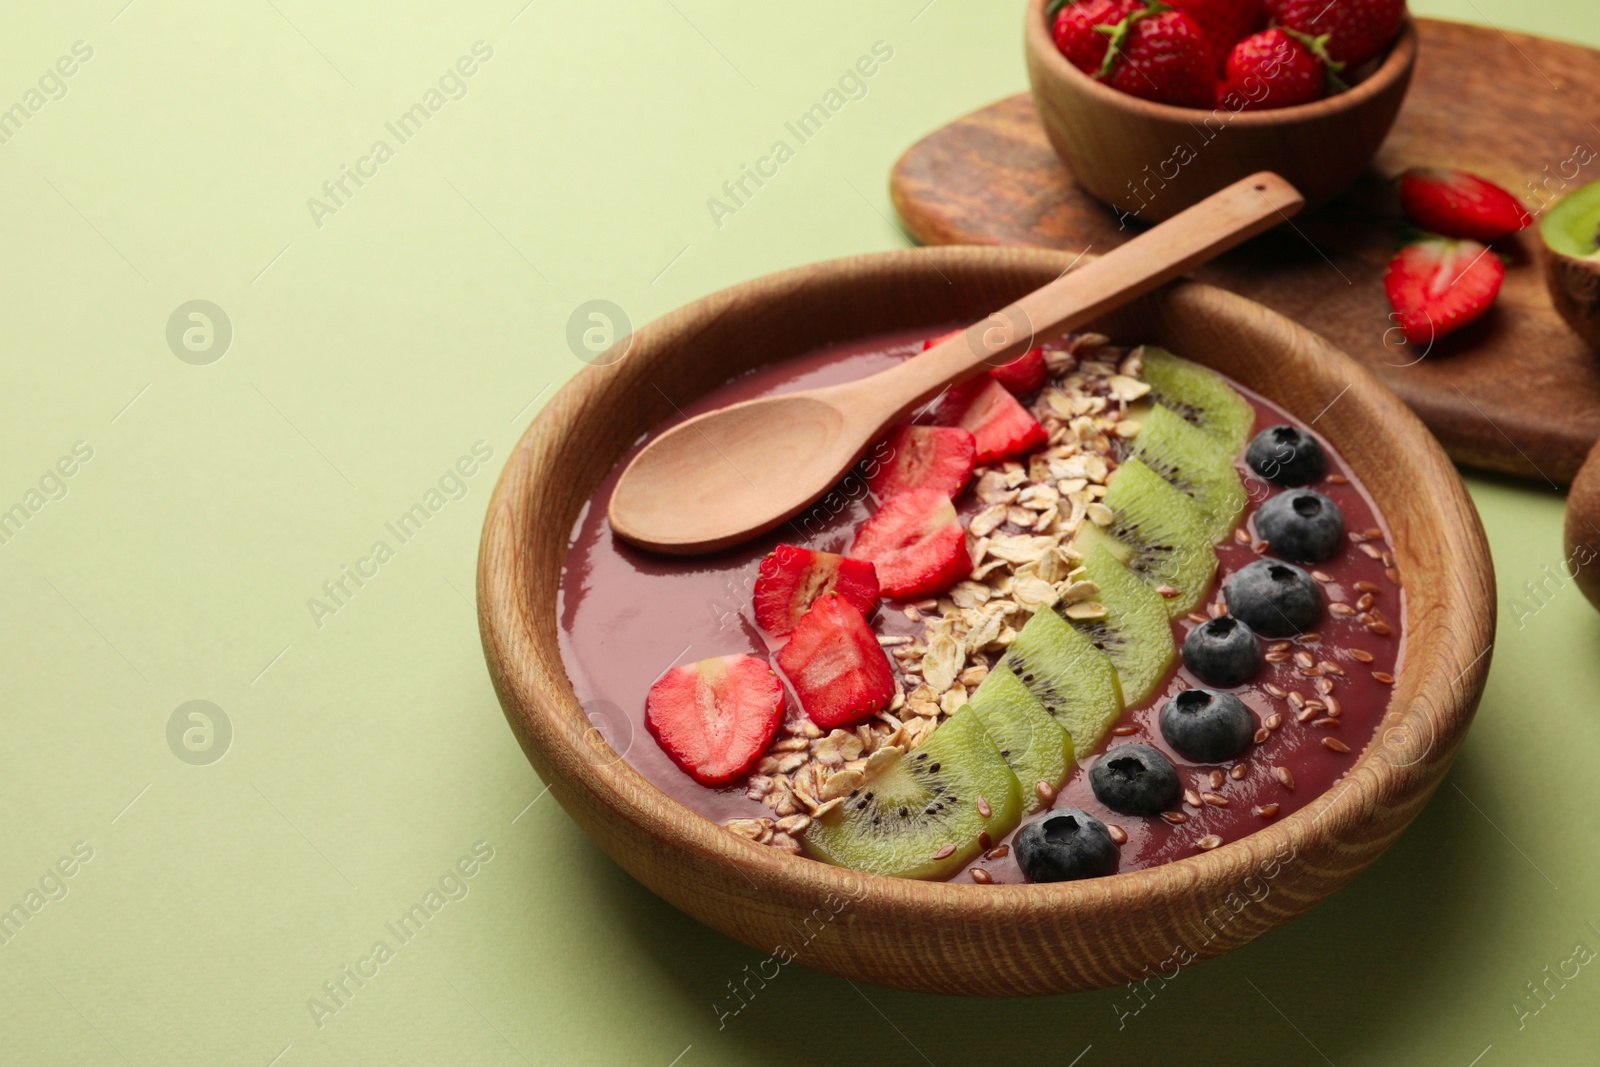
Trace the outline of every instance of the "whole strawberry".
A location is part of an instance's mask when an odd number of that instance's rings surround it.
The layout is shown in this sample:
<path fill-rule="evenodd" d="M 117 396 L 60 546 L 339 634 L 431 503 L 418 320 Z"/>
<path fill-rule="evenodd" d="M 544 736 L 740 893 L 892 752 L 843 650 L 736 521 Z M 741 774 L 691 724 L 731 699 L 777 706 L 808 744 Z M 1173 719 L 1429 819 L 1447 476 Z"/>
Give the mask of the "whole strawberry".
<path fill-rule="evenodd" d="M 1386 293 L 1407 342 L 1427 347 L 1434 340 L 1471 323 L 1487 312 L 1498 294 L 1506 274 L 1505 265 L 1483 245 L 1475 241 L 1430 237 L 1403 248 L 1390 262 L 1384 280 Z"/>
<path fill-rule="evenodd" d="M 1111 32 L 1111 47 L 1098 77 L 1111 86 L 1136 97 L 1182 107 L 1213 107 L 1215 100 L 1215 64 L 1204 35 L 1192 20 L 1158 0 L 1127 15 Z"/>
<path fill-rule="evenodd" d="M 1172 7 L 1193 21 L 1204 35 L 1221 74 L 1227 58 L 1234 45 L 1261 28 L 1266 18 L 1264 0 L 1168 0 Z"/>
<path fill-rule="evenodd" d="M 1276 24 L 1314 38 L 1329 37 L 1324 46 L 1327 58 L 1351 67 L 1360 65 L 1378 54 L 1399 32 L 1405 17 L 1405 0 L 1266 0 L 1267 11 Z"/>
<path fill-rule="evenodd" d="M 1122 22 L 1136 6 L 1134 0 L 1079 0 L 1060 9 L 1053 27 L 1053 39 L 1060 52 L 1079 70 L 1092 75 L 1098 73 L 1104 64 L 1111 39 L 1111 34 L 1096 27 L 1113 27 Z"/>
<path fill-rule="evenodd" d="M 1498 185 L 1469 172 L 1444 168 L 1411 168 L 1400 177 L 1400 193 L 1406 214 L 1422 229 L 1447 236 L 1491 242 L 1523 229 L 1532 222 L 1532 216 L 1520 201 Z"/>
<path fill-rule="evenodd" d="M 1322 98 L 1326 92 L 1328 73 L 1324 64 L 1302 41 L 1275 27 L 1246 38 L 1233 47 L 1226 60 L 1224 78 L 1218 88 L 1218 105 L 1230 111 L 1263 110 L 1294 106 Z"/>

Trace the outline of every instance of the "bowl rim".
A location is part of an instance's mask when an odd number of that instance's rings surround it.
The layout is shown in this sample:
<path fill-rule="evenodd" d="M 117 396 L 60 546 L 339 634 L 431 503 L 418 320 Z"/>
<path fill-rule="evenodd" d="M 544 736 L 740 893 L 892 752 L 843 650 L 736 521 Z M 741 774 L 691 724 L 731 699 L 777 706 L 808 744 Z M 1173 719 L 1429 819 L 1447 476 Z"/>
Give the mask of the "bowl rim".
<path fill-rule="evenodd" d="M 1482 616 L 1443 633 L 1466 667 L 1449 682 L 1436 679 L 1441 664 L 1406 651 L 1385 716 L 1346 773 L 1344 788 L 1327 790 L 1290 815 L 1208 852 L 1102 878 L 1051 884 L 985 885 L 917 880 L 861 872 L 774 850 L 738 836 L 659 789 L 621 756 L 601 764 L 580 751 L 590 728 L 555 644 L 542 645 L 520 592 L 532 567 L 524 545 L 502 544 L 519 525 L 511 516 L 531 514 L 538 464 L 559 458 L 545 439 L 560 440 L 566 421 L 594 408 L 593 393 L 604 388 L 604 378 L 656 337 L 693 336 L 736 307 L 795 292 L 839 274 L 862 273 L 890 264 L 925 271 L 994 269 L 996 256 L 1025 268 L 1058 269 L 1070 256 L 1053 250 L 982 246 L 942 246 L 863 254 L 791 268 L 730 286 L 658 318 L 632 335 L 628 356 L 613 366 L 587 366 L 564 385 L 531 422 L 507 460 L 488 504 L 478 564 L 478 611 L 484 651 L 504 713 L 534 766 L 565 808 L 597 800 L 609 818 L 620 819 L 673 853 L 719 866 L 750 885 L 817 900 L 839 893 L 865 912 L 895 921 L 954 922 L 1046 903 L 1053 914 L 1090 913 L 1114 899 L 1136 895 L 1149 910 L 1173 905 L 1197 886 L 1235 879 L 1263 852 L 1292 856 L 1317 845 L 1354 846 L 1348 831 L 1396 808 L 1414 804 L 1406 823 L 1437 786 L 1472 720 L 1489 666 L 1495 615 L 1493 572 L 1482 527 L 1453 465 L 1413 413 L 1365 368 L 1305 327 L 1239 295 L 1195 281 L 1174 282 L 1142 300 L 1161 300 L 1182 289 L 1231 307 L 1234 314 L 1282 324 L 1301 336 L 1351 378 L 1347 392 L 1378 406 L 1391 431 L 1419 436 L 1418 470 L 1437 469 L 1454 481 L 1434 506 L 1442 512 L 1457 506 L 1477 570 L 1450 584 L 1458 601 L 1481 597 Z M 1400 713 L 1425 721 L 1429 729 L 1425 753 L 1402 764 L 1384 757 L 1392 734 L 1415 729 L 1416 721 L 1385 723 L 1407 695 L 1414 699 Z M 1418 768 L 1436 758 L 1445 762 L 1431 781 L 1420 780 Z M 1409 588 L 1403 625 L 1409 636 L 1415 611 Z M 493 568 L 504 556 L 513 561 L 509 575 Z M 554 599 L 536 610 L 557 616 Z M 1443 685 L 1444 694 L 1423 689 L 1423 682 Z"/>
<path fill-rule="evenodd" d="M 1414 20 L 1408 9 L 1401 29 L 1376 70 L 1348 90 L 1316 101 L 1279 109 L 1231 111 L 1223 107 L 1191 108 L 1151 101 L 1124 93 L 1080 71 L 1056 47 L 1044 14 L 1048 0 L 1028 0 L 1025 18 L 1025 49 L 1057 80 L 1072 83 L 1072 87 L 1108 106 L 1144 118 L 1189 124 L 1199 115 L 1225 116 L 1229 126 L 1268 127 L 1315 121 L 1352 111 L 1380 96 L 1414 66 L 1418 50 L 1418 36 Z M 1036 85 L 1035 92 L 1049 91 Z"/>

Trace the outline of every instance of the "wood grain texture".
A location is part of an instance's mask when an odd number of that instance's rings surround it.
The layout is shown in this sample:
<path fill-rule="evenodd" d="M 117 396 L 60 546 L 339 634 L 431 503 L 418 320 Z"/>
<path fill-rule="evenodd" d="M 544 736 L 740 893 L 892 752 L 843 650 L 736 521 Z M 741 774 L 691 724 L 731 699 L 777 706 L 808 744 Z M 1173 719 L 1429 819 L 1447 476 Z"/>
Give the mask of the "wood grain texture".
<path fill-rule="evenodd" d="M 1277 174 L 1261 171 L 1231 183 L 1152 230 L 1101 257 L 1086 257 L 1072 270 L 916 356 L 863 379 L 745 401 L 696 416 L 655 437 L 629 464 L 612 492 L 607 518 L 614 533 L 648 551 L 680 555 L 702 554 L 744 542 L 798 515 L 839 482 L 886 431 L 951 385 L 1018 357 L 1038 342 L 1050 340 L 1187 273 L 1200 264 L 1297 214 L 1305 204 L 1300 194 Z"/>
<path fill-rule="evenodd" d="M 1030 0 L 1025 17 L 1024 45 L 1034 104 L 1049 141 L 1078 184 L 1099 199 L 1148 223 L 1163 221 L 1222 187 L 1260 170 L 1276 171 L 1296 186 L 1313 208 L 1327 203 L 1357 180 L 1387 135 L 1405 96 L 1417 54 L 1417 36 L 1409 20 L 1380 63 L 1348 91 L 1295 107 L 1255 111 L 1192 109 L 1149 101 L 1121 92 L 1075 68 L 1054 44 L 1045 12 L 1048 0 Z"/>
<path fill-rule="evenodd" d="M 1573 577 L 1580 589 L 1593 605 L 1600 609 L 1600 446 L 1598 444 L 1572 483 L 1564 520 L 1565 572 Z"/>
<path fill-rule="evenodd" d="M 1449 165 L 1478 172 L 1521 196 L 1534 211 L 1600 174 L 1600 53 L 1576 45 L 1436 20 L 1419 19 L 1419 54 L 1410 92 L 1387 141 L 1353 188 L 1327 206 L 1295 220 L 1295 228 L 1267 235 L 1197 271 L 1196 276 L 1250 297 L 1304 324 L 1360 360 L 1416 410 L 1458 462 L 1556 484 L 1569 483 L 1600 434 L 1600 358 L 1555 313 L 1541 273 L 1537 231 L 1532 228 L 1496 246 L 1511 262 L 1499 303 L 1484 319 L 1420 352 L 1403 345 L 1380 284 L 1387 261 L 1400 241 L 1398 193 L 1389 179 L 1412 165 Z M 1118 215 L 1076 186 L 1052 150 L 1028 96 L 1001 101 L 939 130 L 910 149 L 894 167 L 890 192 L 910 234 L 926 244 L 1004 244 L 1102 252 L 1129 239 L 1138 223 L 1119 229 Z"/>
<path fill-rule="evenodd" d="M 755 280 L 708 297 L 642 328 L 619 363 L 586 369 L 552 398 L 513 451 L 490 500 L 477 570 L 480 629 L 489 669 L 509 723 L 535 769 L 570 815 L 622 868 L 679 909 L 766 954 L 788 945 L 805 966 L 884 985 L 941 993 L 980 995 L 1046 994 L 1111 986 L 1172 965 L 1176 945 L 1199 960 L 1235 949 L 1314 906 L 1377 857 L 1419 811 L 1449 768 L 1482 693 L 1494 628 L 1494 581 L 1483 531 L 1454 467 L 1416 418 L 1370 375 L 1321 339 L 1265 308 L 1213 287 L 1185 282 L 1158 291 L 1095 324 L 1119 340 L 1156 342 L 1232 375 L 1318 427 L 1367 483 L 1387 521 L 1405 584 L 1406 645 L 1389 719 L 1338 790 L 1247 838 L 1177 863 L 1103 879 L 1054 885 L 990 886 L 920 882 L 867 875 L 776 852 L 737 837 L 674 802 L 593 737 L 559 659 L 557 595 L 574 520 L 606 473 L 640 435 L 736 374 L 835 342 L 890 330 L 976 319 L 1057 277 L 1073 257 L 1035 249 L 945 248 L 886 253 L 818 264 Z M 806 930 L 830 929 L 803 944 Z"/>

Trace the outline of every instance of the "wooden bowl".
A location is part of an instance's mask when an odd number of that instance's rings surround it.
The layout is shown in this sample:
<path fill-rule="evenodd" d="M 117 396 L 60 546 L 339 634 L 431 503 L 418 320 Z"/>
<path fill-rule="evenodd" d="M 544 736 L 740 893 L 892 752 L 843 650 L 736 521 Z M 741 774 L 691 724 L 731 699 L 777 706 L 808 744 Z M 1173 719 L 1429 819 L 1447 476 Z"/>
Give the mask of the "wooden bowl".
<path fill-rule="evenodd" d="M 1600 609 L 1600 443 L 1589 454 L 1570 487 L 1564 522 L 1564 538 L 1566 553 L 1563 573 L 1570 575 L 1591 604 Z"/>
<path fill-rule="evenodd" d="M 1345 92 L 1308 104 L 1267 111 L 1204 110 L 1154 103 L 1123 93 L 1079 71 L 1056 48 L 1045 15 L 1047 0 L 1029 0 L 1025 26 L 1025 51 L 1034 104 L 1051 144 L 1077 182 L 1097 198 L 1146 222 L 1162 221 L 1230 183 L 1263 169 L 1278 172 L 1298 187 L 1311 209 L 1324 204 L 1349 187 L 1367 166 L 1388 133 L 1408 89 L 1417 54 L 1417 33 L 1410 19 L 1375 71 Z"/>
<path fill-rule="evenodd" d="M 1484 683 L 1496 614 L 1491 563 L 1480 523 L 1454 467 L 1421 423 L 1365 369 L 1304 328 L 1242 297 L 1195 282 L 1165 287 L 1095 325 L 1119 340 L 1154 342 L 1224 371 L 1316 425 L 1369 487 L 1392 530 L 1394 550 L 1405 578 L 1405 648 L 1389 719 L 1339 788 L 1249 837 L 1169 865 L 1074 884 L 993 886 L 923 882 L 867 875 L 778 852 L 737 837 L 668 797 L 594 739 L 558 652 L 557 598 L 571 530 L 593 491 L 629 446 L 683 405 L 753 367 L 884 331 L 978 319 L 1056 277 L 1072 262 L 1065 254 L 1039 250 L 944 246 L 835 260 L 760 278 L 708 297 L 642 328 L 619 363 L 585 368 L 550 400 L 511 454 L 489 504 L 477 572 L 479 615 L 487 662 L 507 719 L 537 772 L 573 819 L 627 872 L 682 911 L 764 953 L 789 952 L 809 967 L 877 984 L 937 993 L 981 995 L 1049 994 L 1111 986 L 1235 949 L 1312 907 L 1376 858 L 1416 815 L 1443 778 L 1466 732 Z M 634 744 L 655 743 L 639 730 Z"/>

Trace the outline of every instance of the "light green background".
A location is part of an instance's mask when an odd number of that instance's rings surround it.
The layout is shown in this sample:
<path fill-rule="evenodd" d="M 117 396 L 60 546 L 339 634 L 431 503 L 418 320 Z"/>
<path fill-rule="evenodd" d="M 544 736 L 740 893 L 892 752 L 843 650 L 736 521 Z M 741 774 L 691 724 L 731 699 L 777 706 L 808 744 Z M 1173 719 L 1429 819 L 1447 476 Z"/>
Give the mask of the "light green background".
<path fill-rule="evenodd" d="M 94 855 L 0 952 L 0 1060 L 7 1064 L 569 1064 L 920 1063 L 1561 1064 L 1591 1062 L 1600 1032 L 1600 968 L 1586 968 L 1520 1028 L 1511 1004 L 1581 941 L 1600 950 L 1600 869 L 1595 842 L 1599 617 L 1570 586 L 1518 626 L 1509 599 L 1560 557 L 1561 497 L 1537 487 L 1472 477 L 1499 568 L 1503 620 L 1487 697 L 1458 765 L 1418 822 L 1371 871 L 1311 915 L 1226 960 L 1189 970 L 1118 1031 L 1118 992 L 1028 1001 L 961 1001 L 866 988 L 792 967 L 720 1029 L 715 1006 L 761 955 L 700 927 L 632 883 L 546 797 L 503 722 L 482 662 L 470 599 L 478 529 L 491 480 L 536 408 L 580 365 L 565 343 L 567 317 L 585 300 L 609 298 L 640 323 L 711 290 L 795 263 L 905 245 L 886 195 L 886 172 L 903 147 L 949 119 L 1024 87 L 1016 0 L 830 0 L 798 5 L 709 0 L 314 3 L 304 0 L 73 0 L 9 6 L 0 20 L 0 107 L 18 99 L 80 39 L 94 55 L 0 150 L 4 379 L 0 425 L 0 509 L 12 506 L 79 440 L 94 455 L 0 552 L 4 695 L 0 707 L 0 907 L 19 902 L 78 841 Z M 719 229 L 704 204 L 881 39 L 895 55 L 846 109 Z M 370 949 L 478 841 L 494 859 L 320 1028 L 306 1002 Z M 1600 19 L 1584 1 L 1429 0 L 1421 11 L 1600 42 Z M 167 318 L 193 298 L 220 304 L 235 328 L 224 359 L 194 367 L 168 350 Z M 219 704 L 235 733 L 221 762 L 192 767 L 168 749 L 167 719 L 194 698 Z M 479 441 L 494 457 L 407 545 L 385 530 Z M 403 146 L 384 130 L 480 39 L 494 56 Z M 318 227 L 306 202 L 381 137 L 396 155 Z M 383 538 L 395 556 L 319 627 L 306 602 Z"/>

